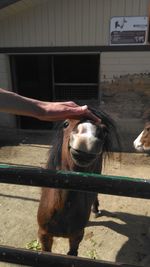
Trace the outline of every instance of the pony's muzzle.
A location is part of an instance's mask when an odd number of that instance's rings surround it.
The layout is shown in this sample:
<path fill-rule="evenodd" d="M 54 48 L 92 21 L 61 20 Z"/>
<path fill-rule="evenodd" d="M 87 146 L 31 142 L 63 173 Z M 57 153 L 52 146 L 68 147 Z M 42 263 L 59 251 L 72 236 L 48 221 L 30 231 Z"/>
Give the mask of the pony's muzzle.
<path fill-rule="evenodd" d="M 83 134 L 82 136 L 77 134 L 72 133 L 70 137 L 70 141 L 69 146 L 74 149 L 74 150 L 83 152 L 89 154 L 98 154 L 102 152 L 102 145 L 103 147 L 102 141 L 100 141 L 97 137 L 91 136 L 90 137 L 86 135 Z"/>

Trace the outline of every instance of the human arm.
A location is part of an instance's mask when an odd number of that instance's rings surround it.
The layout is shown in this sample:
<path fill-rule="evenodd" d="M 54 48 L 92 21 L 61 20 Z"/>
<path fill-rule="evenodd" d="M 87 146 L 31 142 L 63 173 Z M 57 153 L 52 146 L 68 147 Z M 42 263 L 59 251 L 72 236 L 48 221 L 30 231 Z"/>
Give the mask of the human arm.
<path fill-rule="evenodd" d="M 0 111 L 9 113 L 17 115 L 27 116 L 36 118 L 40 120 L 47 121 L 52 121 L 63 120 L 67 118 L 78 118 L 82 116 L 86 116 L 98 122 L 100 120 L 93 114 L 92 114 L 86 105 L 82 106 L 80 106 L 75 103 L 71 101 L 65 102 L 47 102 L 29 98 L 20 95 L 0 88 Z"/>

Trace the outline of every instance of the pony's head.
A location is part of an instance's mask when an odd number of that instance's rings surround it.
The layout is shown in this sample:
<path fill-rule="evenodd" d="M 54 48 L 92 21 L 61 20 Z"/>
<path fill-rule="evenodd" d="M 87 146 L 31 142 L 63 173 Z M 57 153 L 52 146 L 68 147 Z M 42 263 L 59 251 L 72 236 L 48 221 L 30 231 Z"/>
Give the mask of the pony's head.
<path fill-rule="evenodd" d="M 48 167 L 52 168 L 56 168 L 60 166 L 62 160 L 65 162 L 76 165 L 76 166 L 84 168 L 91 166 L 95 161 L 98 158 L 103 154 L 103 152 L 109 153 L 112 149 L 113 142 L 111 141 L 115 138 L 118 142 L 118 137 L 114 123 L 104 112 L 91 109 L 91 110 L 96 116 L 100 118 L 100 123 L 96 123 L 88 118 L 76 119 L 68 119 L 63 122 L 59 127 L 53 146 L 53 150 L 51 151 L 50 156 Z"/>

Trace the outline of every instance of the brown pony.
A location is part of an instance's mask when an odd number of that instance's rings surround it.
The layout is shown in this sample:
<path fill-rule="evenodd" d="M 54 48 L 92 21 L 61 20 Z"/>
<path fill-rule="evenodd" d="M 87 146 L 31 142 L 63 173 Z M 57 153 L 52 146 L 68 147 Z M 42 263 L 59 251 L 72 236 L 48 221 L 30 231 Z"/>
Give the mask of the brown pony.
<path fill-rule="evenodd" d="M 50 156 L 46 167 L 53 170 L 60 170 L 86 172 L 101 173 L 103 156 L 104 156 L 104 152 L 108 152 L 112 150 L 112 139 L 115 139 L 118 143 L 118 135 L 113 122 L 104 112 L 97 112 L 92 109 L 94 114 L 101 118 L 101 122 L 99 125 L 89 119 L 75 120 L 73 119 L 64 121 L 60 126 L 55 137 L 53 147 L 50 152 Z M 51 188 L 43 188 L 38 211 L 38 219 L 39 229 L 38 234 L 42 247 L 42 251 L 51 251 L 54 236 L 69 238 L 69 244 L 70 246 L 68 255 L 78 255 L 78 248 L 84 234 L 84 229 L 88 221 L 90 215 L 92 204 L 94 213 L 99 213 L 98 206 L 99 206 L 97 193 L 93 193 Z"/>
<path fill-rule="evenodd" d="M 137 151 L 142 152 L 150 153 L 150 109 L 148 110 L 147 110 L 144 114 L 143 118 L 145 122 L 145 125 L 143 130 L 139 135 L 134 141 L 134 143 L 133 141 L 134 147 Z"/>

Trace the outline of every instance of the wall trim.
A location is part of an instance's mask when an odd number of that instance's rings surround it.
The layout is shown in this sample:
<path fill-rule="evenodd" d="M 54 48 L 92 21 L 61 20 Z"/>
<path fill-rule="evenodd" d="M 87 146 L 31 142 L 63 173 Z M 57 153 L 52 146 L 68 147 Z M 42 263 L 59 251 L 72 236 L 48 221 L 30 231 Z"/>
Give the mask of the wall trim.
<path fill-rule="evenodd" d="M 0 53 L 7 54 L 41 54 L 46 53 L 51 54 L 55 54 L 55 53 L 59 54 L 72 53 L 70 54 L 79 53 L 77 54 L 84 53 L 92 53 L 111 52 L 124 52 L 128 51 L 133 52 L 143 52 L 150 51 L 150 45 L 133 45 L 129 46 L 125 45 L 120 45 L 122 46 L 70 46 L 48 47 L 0 47 Z"/>

